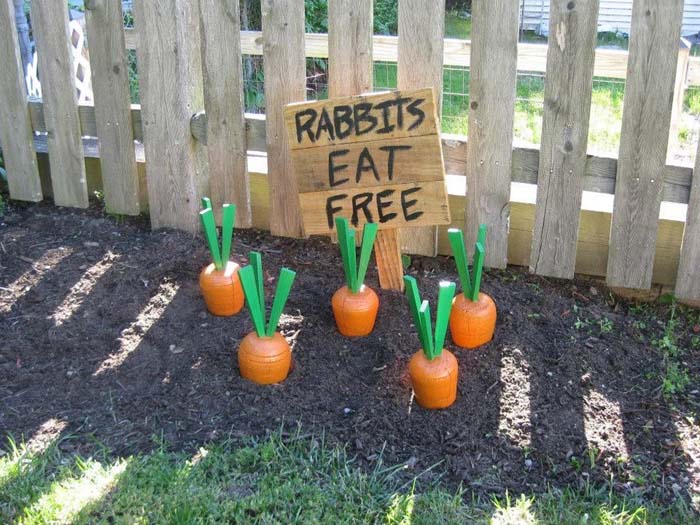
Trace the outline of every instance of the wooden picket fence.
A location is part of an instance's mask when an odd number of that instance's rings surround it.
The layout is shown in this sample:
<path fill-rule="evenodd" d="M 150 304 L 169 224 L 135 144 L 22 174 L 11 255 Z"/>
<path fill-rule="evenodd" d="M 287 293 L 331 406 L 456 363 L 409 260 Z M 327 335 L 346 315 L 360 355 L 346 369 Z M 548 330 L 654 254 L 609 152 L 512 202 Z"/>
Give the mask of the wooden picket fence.
<path fill-rule="evenodd" d="M 668 139 L 685 83 L 700 83 L 700 65 L 679 42 L 684 0 L 634 0 L 629 51 L 595 50 L 599 0 L 551 1 L 549 45 L 518 44 L 518 0 L 474 0 L 472 42 L 444 38 L 445 0 L 399 0 L 399 37 L 377 37 L 372 34 L 372 0 L 329 0 L 329 35 L 304 35 L 304 0 L 262 0 L 262 32 L 240 32 L 238 0 L 135 0 L 135 30 L 124 30 L 120 1 L 94 0 L 85 3 L 94 105 L 77 105 L 65 2 L 33 0 L 31 14 L 38 53 L 43 101 L 28 100 L 20 61 L 11 0 L 0 0 L 0 35 L 0 135 L 11 198 L 37 202 L 50 193 L 58 206 L 86 207 L 91 190 L 102 189 L 108 211 L 120 214 L 150 213 L 152 226 L 196 230 L 200 196 L 209 194 L 216 208 L 228 201 L 238 205 L 237 225 L 266 228 L 276 235 L 301 236 L 302 229 L 283 116 L 284 104 L 305 99 L 306 56 L 329 57 L 329 97 L 351 95 L 372 90 L 373 60 L 398 61 L 398 89 L 432 86 L 440 95 L 444 63 L 470 66 L 469 137 L 442 135 L 453 224 L 465 228 L 468 246 L 474 243 L 478 223 L 489 224 L 487 266 L 503 269 L 507 263 L 527 265 L 537 274 L 571 279 L 575 272 L 605 276 L 610 286 L 645 290 L 656 284 L 673 285 L 678 298 L 700 302 L 700 176 L 692 176 L 699 169 L 667 164 Z M 586 155 L 593 74 L 626 78 L 620 151 L 617 159 Z M 518 68 L 546 72 L 541 148 L 513 146 L 513 123 Z M 242 54 L 263 54 L 266 116 L 243 113 Z M 449 253 L 445 228 L 417 228 L 401 238 L 404 252 L 425 254 Z M 137 49 L 141 106 L 130 105 L 126 49 Z"/>

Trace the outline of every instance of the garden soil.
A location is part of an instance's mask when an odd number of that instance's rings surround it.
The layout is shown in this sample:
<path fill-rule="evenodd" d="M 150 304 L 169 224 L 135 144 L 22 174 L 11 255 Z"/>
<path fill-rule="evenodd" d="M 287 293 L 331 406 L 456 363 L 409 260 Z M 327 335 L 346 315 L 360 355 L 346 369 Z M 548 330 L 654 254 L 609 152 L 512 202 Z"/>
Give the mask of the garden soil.
<path fill-rule="evenodd" d="M 370 469 L 378 462 L 404 465 L 398 475 L 445 482 L 482 492 L 536 490 L 612 480 L 615 488 L 669 498 L 686 496 L 700 485 L 700 453 L 697 431 L 699 351 L 690 348 L 697 312 L 676 310 L 678 346 L 688 347 L 682 361 L 690 368 L 691 383 L 683 396 L 663 397 L 661 383 L 666 365 L 653 340 L 662 338 L 670 314 L 668 306 L 635 307 L 611 295 L 597 280 L 558 281 L 533 276 L 521 268 L 485 272 L 483 288 L 499 305 L 495 340 L 470 352 L 446 343 L 459 359 L 458 401 L 447 410 L 428 411 L 416 406 L 406 372 L 409 358 L 420 347 L 404 295 L 378 289 L 376 271 L 371 265 L 366 283 L 378 290 L 381 305 L 375 331 L 368 337 L 347 340 L 336 331 L 330 305 L 331 296 L 343 283 L 338 247 L 324 239 L 292 240 L 253 230 L 236 231 L 232 259 L 246 265 L 249 250 L 262 251 L 269 305 L 280 267 L 294 268 L 298 275 L 279 328 L 293 347 L 294 368 L 284 384 L 259 387 L 240 378 L 236 352 L 241 339 L 254 328 L 246 311 L 229 319 L 207 314 L 198 287 L 198 272 L 210 261 L 202 236 L 167 230 L 151 231 L 145 219 L 114 219 L 95 207 L 83 212 L 36 205 L 10 207 L 0 223 L 0 433 L 33 443 L 57 440 L 63 450 L 87 455 L 103 444 L 114 455 L 128 455 L 162 446 L 191 451 L 211 441 L 247 439 L 277 431 L 343 444 L 359 466 Z M 439 280 L 457 278 L 452 259 L 414 257 L 407 271 L 418 279 L 421 292 L 434 306 Z"/>

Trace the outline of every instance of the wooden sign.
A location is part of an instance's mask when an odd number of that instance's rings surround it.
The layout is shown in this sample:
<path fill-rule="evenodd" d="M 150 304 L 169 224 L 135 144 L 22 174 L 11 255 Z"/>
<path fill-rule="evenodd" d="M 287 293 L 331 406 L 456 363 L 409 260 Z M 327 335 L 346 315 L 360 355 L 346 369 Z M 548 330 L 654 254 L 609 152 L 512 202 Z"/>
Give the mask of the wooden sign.
<path fill-rule="evenodd" d="M 285 115 L 295 174 L 298 182 L 299 202 L 306 235 L 331 233 L 334 229 L 335 216 L 346 217 L 355 228 L 367 223 L 377 223 L 380 230 L 450 223 L 450 217 L 441 145 L 432 88 L 418 90 L 390 92 L 287 105 Z"/>

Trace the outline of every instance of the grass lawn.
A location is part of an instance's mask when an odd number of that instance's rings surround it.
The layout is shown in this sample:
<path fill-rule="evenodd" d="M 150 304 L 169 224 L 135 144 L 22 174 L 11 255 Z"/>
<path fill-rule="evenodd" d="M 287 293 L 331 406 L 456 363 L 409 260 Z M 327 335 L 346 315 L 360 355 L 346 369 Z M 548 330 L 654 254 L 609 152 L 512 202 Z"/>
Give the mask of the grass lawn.
<path fill-rule="evenodd" d="M 466 492 L 446 490 L 435 483 L 406 482 L 396 474 L 406 466 L 388 467 L 377 460 L 371 473 L 360 470 L 341 448 L 327 446 L 319 439 L 307 437 L 282 438 L 276 434 L 262 441 L 239 447 L 228 442 L 201 448 L 193 454 L 171 451 L 163 443 L 151 454 L 111 460 L 105 456 L 82 458 L 60 452 L 69 437 L 41 451 L 18 447 L 9 441 L 6 452 L 0 459 L 0 522 L 23 524 L 68 523 L 163 523 L 182 524 L 205 523 L 305 523 L 463 524 L 468 523 L 500 525 L 571 524 L 641 525 L 650 524 L 691 523 L 693 518 L 682 502 L 666 508 L 614 496 L 604 487 L 583 486 L 578 490 L 552 491 L 537 495 L 502 495 L 498 498 L 480 499 Z"/>

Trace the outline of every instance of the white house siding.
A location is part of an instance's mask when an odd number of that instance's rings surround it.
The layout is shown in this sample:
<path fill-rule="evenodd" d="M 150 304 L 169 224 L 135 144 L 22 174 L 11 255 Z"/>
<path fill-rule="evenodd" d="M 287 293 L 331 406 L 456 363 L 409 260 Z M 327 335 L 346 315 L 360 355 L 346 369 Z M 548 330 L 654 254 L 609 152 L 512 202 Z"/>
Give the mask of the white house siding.
<path fill-rule="evenodd" d="M 600 0 L 600 8 L 598 24 L 598 32 L 619 32 L 628 34 L 630 29 L 631 12 L 633 0 Z M 544 35 L 548 32 L 549 0 L 520 0 L 521 25 L 526 30 L 533 30 Z M 686 36 L 700 33 L 700 0 L 685 0 L 682 34 Z"/>

